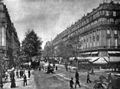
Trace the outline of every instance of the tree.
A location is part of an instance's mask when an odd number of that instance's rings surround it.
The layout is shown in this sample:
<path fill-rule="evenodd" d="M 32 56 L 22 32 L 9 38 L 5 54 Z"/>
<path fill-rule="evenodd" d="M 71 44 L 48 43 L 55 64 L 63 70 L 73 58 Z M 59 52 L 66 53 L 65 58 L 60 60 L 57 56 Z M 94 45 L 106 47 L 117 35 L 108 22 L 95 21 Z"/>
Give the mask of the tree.
<path fill-rule="evenodd" d="M 66 42 L 61 41 L 58 46 L 57 49 L 56 53 L 58 57 L 63 57 L 64 59 L 68 59 L 68 58 L 73 56 L 74 50 L 72 46 L 72 44 L 64 43 Z"/>
<path fill-rule="evenodd" d="M 31 30 L 29 30 L 26 34 L 25 38 L 22 42 L 22 49 L 23 55 L 31 58 L 31 57 L 41 55 L 41 47 L 42 41 L 41 40 L 34 31 L 34 30 L 29 31 Z"/>
<path fill-rule="evenodd" d="M 46 46 L 44 49 L 43 56 L 46 57 L 52 57 L 53 55 L 53 48 L 51 44 L 50 46 Z"/>

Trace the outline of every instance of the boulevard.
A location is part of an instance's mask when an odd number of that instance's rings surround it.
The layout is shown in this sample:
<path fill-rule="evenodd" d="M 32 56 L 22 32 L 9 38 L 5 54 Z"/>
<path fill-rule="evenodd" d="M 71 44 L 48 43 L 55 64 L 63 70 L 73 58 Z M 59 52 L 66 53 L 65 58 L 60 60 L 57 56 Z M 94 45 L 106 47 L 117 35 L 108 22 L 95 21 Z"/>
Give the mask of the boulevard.
<path fill-rule="evenodd" d="M 63 64 L 61 67 L 61 65 L 59 66 L 58 64 L 58 70 L 55 70 L 53 74 L 49 73 L 51 74 L 47 74 L 45 70 L 38 71 L 40 70 L 38 69 L 32 70 L 31 74 L 32 74 L 31 78 L 27 78 L 28 80 L 28 84 L 27 86 L 23 86 L 23 79 L 16 78 L 16 83 L 17 87 L 14 89 L 70 89 L 69 84 L 70 78 L 73 77 L 75 82 L 75 77 L 74 79 L 75 74 L 75 70 L 70 70 L 66 71 Z M 97 70 L 96 69 L 95 74 L 91 74 L 90 77 L 90 78 L 92 82 L 93 83 L 89 83 L 89 84 L 85 81 L 87 81 L 87 71 L 85 71 L 81 70 L 80 72 L 79 70 L 80 80 L 81 88 L 77 87 L 76 89 L 93 89 L 94 83 L 95 85 L 94 81 L 97 80 L 99 80 L 99 78 L 102 74 L 103 75 L 106 77 L 108 76 L 108 73 L 103 70 Z M 3 89 L 10 89 L 10 82 L 6 82 L 8 83 L 5 83 Z M 27 75 L 27 72 L 26 73 Z"/>
<path fill-rule="evenodd" d="M 120 0 L 0 0 L 0 89 L 120 89 Z"/>

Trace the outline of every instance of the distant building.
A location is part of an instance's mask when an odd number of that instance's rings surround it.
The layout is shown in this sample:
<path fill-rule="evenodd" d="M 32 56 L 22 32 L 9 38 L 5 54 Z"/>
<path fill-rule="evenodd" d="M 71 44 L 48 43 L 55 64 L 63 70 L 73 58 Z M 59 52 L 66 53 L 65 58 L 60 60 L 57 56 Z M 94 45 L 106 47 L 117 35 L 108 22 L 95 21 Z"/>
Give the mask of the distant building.
<path fill-rule="evenodd" d="M 0 58 L 1 58 L 0 60 L 3 60 L 8 61 L 8 64 L 11 65 L 13 64 L 14 60 L 16 60 L 19 54 L 20 48 L 20 44 L 16 30 L 12 22 L 11 21 L 10 17 L 5 4 L 4 3 L 0 1 Z"/>
<path fill-rule="evenodd" d="M 119 66 L 115 64 L 120 64 L 120 3 L 116 3 L 112 1 L 110 2 L 105 2 L 101 3 L 98 7 L 94 9 L 89 13 L 88 13 L 79 20 L 59 34 L 56 37 L 53 41 L 53 43 L 54 47 L 58 46 L 61 40 L 62 41 L 67 42 L 68 40 L 72 40 L 78 43 L 75 46 L 75 48 L 78 50 L 76 51 L 77 55 L 78 58 L 82 58 L 91 59 L 92 62 L 97 63 L 102 63 L 109 62 L 113 63 L 114 61 L 115 65 L 114 66 Z"/>

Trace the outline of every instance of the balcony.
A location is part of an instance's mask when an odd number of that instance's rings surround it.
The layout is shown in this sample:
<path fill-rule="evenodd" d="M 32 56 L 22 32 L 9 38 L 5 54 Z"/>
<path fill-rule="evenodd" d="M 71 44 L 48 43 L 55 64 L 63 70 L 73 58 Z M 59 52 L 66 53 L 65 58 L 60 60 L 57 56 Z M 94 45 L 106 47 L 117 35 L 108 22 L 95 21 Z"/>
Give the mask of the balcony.
<path fill-rule="evenodd" d="M 92 52 L 93 51 L 104 50 L 108 51 L 109 50 L 113 51 L 111 50 L 118 51 L 120 50 L 120 46 L 109 46 L 111 47 L 105 46 L 96 46 L 98 47 L 93 47 L 89 48 L 79 49 L 78 52 L 87 52 L 91 51 Z"/>
<path fill-rule="evenodd" d="M 85 29 L 83 29 L 85 30 L 80 33 L 83 33 L 87 31 L 91 30 L 97 27 L 105 25 L 115 25 L 115 23 L 111 22 L 104 20 L 106 21 L 100 21 L 96 23 L 91 25 Z"/>

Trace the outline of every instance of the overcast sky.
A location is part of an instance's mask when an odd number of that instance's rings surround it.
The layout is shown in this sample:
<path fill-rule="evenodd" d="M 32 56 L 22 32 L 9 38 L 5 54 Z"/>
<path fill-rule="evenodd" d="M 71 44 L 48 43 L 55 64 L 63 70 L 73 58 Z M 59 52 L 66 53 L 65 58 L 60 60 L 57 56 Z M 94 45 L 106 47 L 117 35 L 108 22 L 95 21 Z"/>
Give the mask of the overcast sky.
<path fill-rule="evenodd" d="M 68 27 L 73 23 L 79 19 L 85 14 L 88 12 L 92 11 L 92 9 L 97 7 L 100 2 L 102 2 L 102 0 L 4 0 L 7 6 L 9 13 L 11 17 L 11 19 L 14 24 L 17 31 L 20 42 L 23 40 L 25 36 L 25 32 L 29 29 L 34 29 L 38 36 L 42 38 L 43 44 L 44 47 L 45 42 L 49 40 L 54 39 L 55 36 L 64 30 Z"/>

